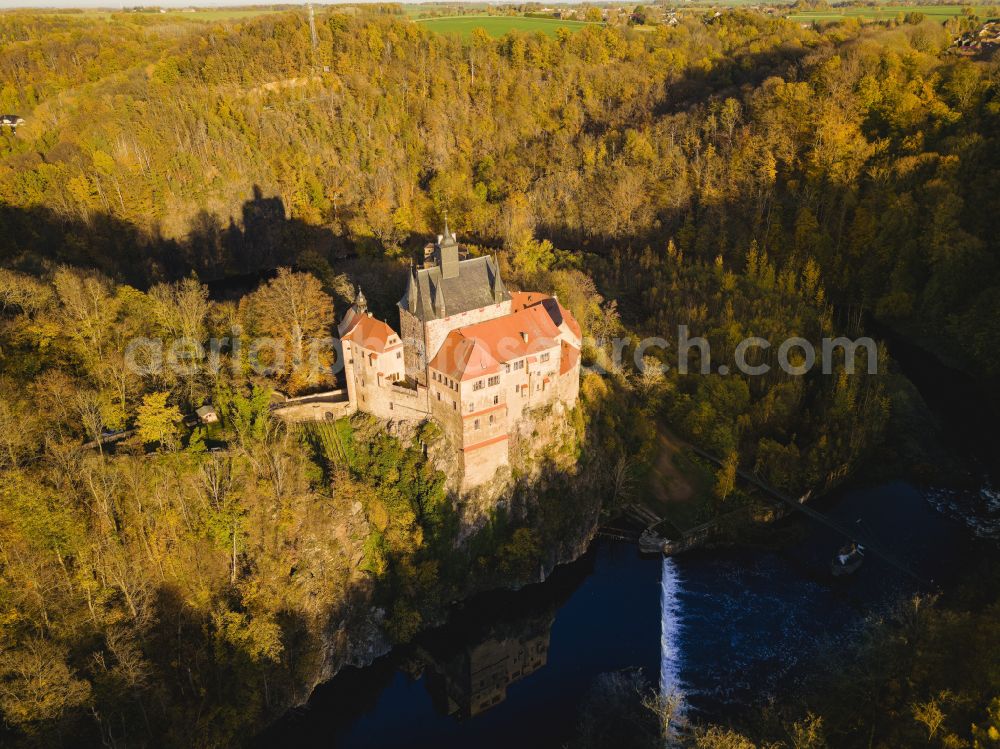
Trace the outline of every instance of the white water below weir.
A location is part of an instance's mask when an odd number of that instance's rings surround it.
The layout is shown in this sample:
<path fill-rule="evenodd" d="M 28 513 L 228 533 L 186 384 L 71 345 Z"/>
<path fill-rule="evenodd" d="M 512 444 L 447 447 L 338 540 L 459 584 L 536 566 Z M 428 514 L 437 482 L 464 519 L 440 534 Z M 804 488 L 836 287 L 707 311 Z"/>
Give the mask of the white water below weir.
<path fill-rule="evenodd" d="M 671 558 L 664 556 L 662 561 L 661 584 L 661 653 L 659 695 L 664 724 L 664 738 L 667 746 L 672 746 L 677 739 L 677 730 L 682 727 L 685 709 L 682 685 L 680 678 L 681 658 L 680 648 L 681 626 L 681 616 L 679 596 L 681 589 L 681 582 L 675 563 Z"/>

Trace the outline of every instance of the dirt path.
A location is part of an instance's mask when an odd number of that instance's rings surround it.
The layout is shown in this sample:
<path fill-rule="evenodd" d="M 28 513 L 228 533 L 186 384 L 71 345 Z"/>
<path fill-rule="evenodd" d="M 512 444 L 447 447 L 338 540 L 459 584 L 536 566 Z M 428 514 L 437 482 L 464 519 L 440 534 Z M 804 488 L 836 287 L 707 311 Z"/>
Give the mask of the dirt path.
<path fill-rule="evenodd" d="M 681 447 L 668 432 L 661 428 L 658 435 L 659 453 L 650 473 L 650 490 L 657 501 L 665 504 L 686 502 L 692 499 L 696 491 L 695 487 L 691 482 L 677 467 L 674 461 L 674 456 L 681 451 Z"/>

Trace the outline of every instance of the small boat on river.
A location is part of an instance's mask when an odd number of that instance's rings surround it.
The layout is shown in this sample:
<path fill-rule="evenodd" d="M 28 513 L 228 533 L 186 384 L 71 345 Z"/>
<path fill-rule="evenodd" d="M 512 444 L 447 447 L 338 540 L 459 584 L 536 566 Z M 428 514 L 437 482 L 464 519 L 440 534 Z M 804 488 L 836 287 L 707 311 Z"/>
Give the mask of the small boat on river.
<path fill-rule="evenodd" d="M 831 562 L 831 571 L 834 576 L 840 576 L 852 574 L 859 569 L 863 562 L 864 558 L 864 546 L 852 542 L 841 548 Z"/>

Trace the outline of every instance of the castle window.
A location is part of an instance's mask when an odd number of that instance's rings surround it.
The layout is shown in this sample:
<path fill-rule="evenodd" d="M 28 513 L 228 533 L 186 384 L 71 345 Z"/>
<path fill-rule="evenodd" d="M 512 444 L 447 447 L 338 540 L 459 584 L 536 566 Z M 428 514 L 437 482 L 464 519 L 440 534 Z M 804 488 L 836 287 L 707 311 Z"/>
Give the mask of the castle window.
<path fill-rule="evenodd" d="M 391 401 L 389 404 L 389 410 L 392 411 L 393 409 L 393 405 L 394 405 Z"/>
<path fill-rule="evenodd" d="M 495 386 L 499 384 L 500 379 L 499 374 L 495 376 L 489 377 L 488 382 L 489 387 Z"/>
<path fill-rule="evenodd" d="M 453 410 L 457 410 L 457 401 L 453 401 Z"/>
<path fill-rule="evenodd" d="M 519 360 L 515 362 L 514 363 L 513 368 L 515 371 L 524 369 L 525 361 L 523 360 Z"/>
<path fill-rule="evenodd" d="M 550 359 L 550 355 L 547 351 L 546 353 L 542 353 L 540 356 L 540 362 L 546 362 Z"/>
<path fill-rule="evenodd" d="M 489 417 L 489 422 L 491 425 L 493 424 L 495 420 L 494 415 L 491 414 Z"/>
<path fill-rule="evenodd" d="M 483 389 L 484 387 L 484 382 L 482 379 L 475 381 L 473 385 L 473 391 L 477 391 Z"/>
<path fill-rule="evenodd" d="M 510 373 L 511 369 L 509 362 L 508 364 L 505 364 L 505 373 Z"/>
<path fill-rule="evenodd" d="M 480 420 L 475 418 L 474 423 L 474 430 L 479 430 L 480 428 Z"/>
<path fill-rule="evenodd" d="M 493 403 L 496 405 L 499 403 L 499 395 L 494 395 Z"/>
<path fill-rule="evenodd" d="M 396 358 L 399 359 L 401 358 L 402 354 L 402 352 L 397 352 L 396 354 Z"/>
<path fill-rule="evenodd" d="M 436 393 L 437 397 L 437 400 L 440 401 L 441 399 L 441 393 L 439 392 Z"/>

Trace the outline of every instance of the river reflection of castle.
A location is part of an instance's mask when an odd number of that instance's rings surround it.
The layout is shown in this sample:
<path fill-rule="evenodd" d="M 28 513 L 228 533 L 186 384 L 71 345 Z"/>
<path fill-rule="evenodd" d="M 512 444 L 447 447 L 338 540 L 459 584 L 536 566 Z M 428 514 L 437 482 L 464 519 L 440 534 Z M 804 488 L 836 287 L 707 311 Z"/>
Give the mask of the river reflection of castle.
<path fill-rule="evenodd" d="M 460 649 L 428 647 L 421 653 L 427 658 L 429 667 L 425 673 L 428 688 L 439 711 L 461 717 L 472 717 L 503 701 L 509 685 L 533 673 L 545 665 L 548 653 L 550 630 L 555 617 L 552 612 L 543 615 L 510 622 L 499 622 Z"/>

